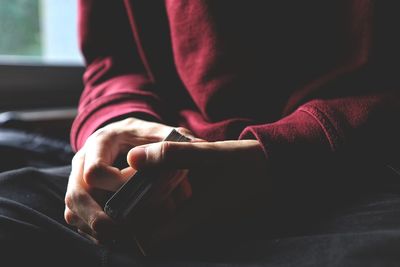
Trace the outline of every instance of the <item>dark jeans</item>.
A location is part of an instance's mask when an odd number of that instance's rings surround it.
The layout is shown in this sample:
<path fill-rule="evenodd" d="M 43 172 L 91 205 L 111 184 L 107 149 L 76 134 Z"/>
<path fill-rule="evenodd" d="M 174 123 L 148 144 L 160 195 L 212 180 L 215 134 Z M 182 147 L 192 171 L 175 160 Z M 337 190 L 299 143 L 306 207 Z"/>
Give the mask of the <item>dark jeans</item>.
<path fill-rule="evenodd" d="M 229 249 L 224 249 L 225 256 L 221 259 L 194 258 L 186 257 L 178 252 L 171 258 L 143 259 L 129 252 L 128 248 L 111 249 L 96 245 L 83 237 L 65 223 L 63 217 L 65 191 L 70 167 L 62 167 L 50 169 L 25 168 L 0 174 L 0 266 L 171 266 L 333 266 L 400 266 L 400 193 L 398 185 L 389 186 L 366 190 L 344 206 L 322 216 L 315 215 L 308 230 L 290 231 L 277 231 L 275 237 L 256 236 L 251 241 L 241 242 L 230 242 Z M 282 222 L 285 228 L 297 223 Z M 213 240 L 209 240 L 210 247 L 217 248 L 219 246 L 212 246 Z"/>

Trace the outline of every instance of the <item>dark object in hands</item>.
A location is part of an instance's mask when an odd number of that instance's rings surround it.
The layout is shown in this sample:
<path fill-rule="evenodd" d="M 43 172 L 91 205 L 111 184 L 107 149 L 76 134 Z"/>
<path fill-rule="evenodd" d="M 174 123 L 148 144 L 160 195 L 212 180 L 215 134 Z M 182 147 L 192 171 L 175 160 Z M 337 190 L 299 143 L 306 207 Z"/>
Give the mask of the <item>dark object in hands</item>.
<path fill-rule="evenodd" d="M 157 171 L 145 170 L 147 171 L 139 171 L 134 174 L 126 183 L 121 186 L 119 190 L 114 193 L 106 203 L 104 207 L 104 210 L 106 214 L 116 221 L 124 221 L 134 213 L 135 208 L 139 207 L 142 200 L 145 200 L 154 185 L 160 177 Z M 170 134 L 163 141 L 187 142 L 191 140 L 190 139 L 182 135 L 175 130 L 172 130 Z"/>

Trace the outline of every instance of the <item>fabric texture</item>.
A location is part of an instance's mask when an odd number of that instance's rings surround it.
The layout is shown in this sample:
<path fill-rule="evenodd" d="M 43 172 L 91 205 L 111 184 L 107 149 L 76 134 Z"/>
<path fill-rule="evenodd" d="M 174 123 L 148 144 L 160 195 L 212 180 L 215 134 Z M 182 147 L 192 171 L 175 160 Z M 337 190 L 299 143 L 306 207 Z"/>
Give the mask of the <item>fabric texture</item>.
<path fill-rule="evenodd" d="M 183 1 L 170 0 L 153 3 L 130 0 L 112 2 L 103 0 L 81 0 L 79 14 L 80 44 L 86 60 L 87 69 L 84 77 L 85 87 L 79 106 L 79 113 L 72 127 L 71 141 L 75 150 L 79 149 L 91 133 L 108 122 L 122 117 L 147 115 L 147 118 L 175 126 L 186 126 L 199 137 L 211 141 L 244 138 L 258 139 L 262 144 L 267 157 L 272 162 L 289 164 L 300 155 L 310 161 L 338 152 L 352 153 L 354 158 L 361 158 L 387 164 L 390 159 L 389 151 L 399 148 L 397 121 L 400 113 L 399 77 L 396 65 L 400 58 L 397 34 L 398 17 L 394 12 L 398 7 L 397 3 L 365 0 L 335 1 L 324 3 L 318 1 L 275 3 L 254 2 L 250 4 L 228 1 Z"/>
<path fill-rule="evenodd" d="M 125 117 L 134 116 L 190 129 L 196 136 L 211 141 L 235 139 L 258 139 L 262 146 L 272 173 L 273 208 L 258 217 L 247 218 L 228 227 L 239 227 L 245 233 L 221 238 L 199 234 L 199 239 L 185 240 L 173 248 L 166 248 L 165 257 L 143 261 L 125 251 L 112 251 L 89 243 L 64 224 L 56 210 L 62 210 L 61 202 L 65 180 L 55 181 L 46 172 L 29 169 L 4 174 L 1 178 L 2 218 L 13 230 L 28 226 L 45 236 L 64 237 L 69 247 L 53 247 L 55 256 L 64 251 L 71 255 L 80 255 L 91 264 L 101 264 L 106 253 L 110 266 L 121 266 L 121 259 L 130 265 L 191 266 L 203 265 L 322 266 L 397 266 L 400 259 L 397 252 L 399 229 L 399 198 L 398 175 L 387 167 L 398 158 L 400 101 L 398 68 L 400 43 L 397 34 L 399 4 L 393 1 L 352 0 L 348 1 L 287 1 L 262 2 L 195 0 L 135 1 L 79 0 L 80 47 L 85 58 L 84 90 L 81 97 L 78 114 L 71 129 L 71 144 L 76 152 L 94 131 L 108 123 Z M 46 193 L 37 195 L 38 199 L 27 202 L 23 197 L 33 196 L 37 186 L 13 188 L 14 183 L 26 184 L 32 175 L 48 185 L 42 188 Z M 33 215 L 25 217 L 14 211 L 22 207 Z M 10 236 L 7 240 L 21 240 L 21 236 Z M 19 196 L 13 193 L 19 190 L 26 190 Z M 9 231 L 13 235 L 20 231 Z"/>
<path fill-rule="evenodd" d="M 305 266 L 398 266 L 400 259 L 398 251 L 400 244 L 400 185 L 398 177 L 388 173 L 380 174 L 385 186 L 364 187 L 358 195 L 347 196 L 339 191 L 334 205 L 324 209 L 327 216 L 311 212 L 306 205 L 301 208 L 291 206 L 299 212 L 294 216 L 278 223 L 271 223 L 276 215 L 272 211 L 261 224 L 247 224 L 248 228 L 257 229 L 257 235 L 252 240 L 240 241 L 239 236 L 233 236 L 227 240 L 194 244 L 189 243 L 180 250 L 168 255 L 153 258 L 143 258 L 137 255 L 133 247 L 127 243 L 123 245 L 105 246 L 96 245 L 79 234 L 73 227 L 66 225 L 63 218 L 64 196 L 70 167 L 39 169 L 30 167 L 0 174 L 0 261 L 2 266 L 108 266 L 112 267 L 135 266 L 292 266 L 300 267 Z M 288 206 L 283 201 L 275 203 L 278 210 L 284 211 Z M 342 202 L 337 199 L 347 200 Z"/>

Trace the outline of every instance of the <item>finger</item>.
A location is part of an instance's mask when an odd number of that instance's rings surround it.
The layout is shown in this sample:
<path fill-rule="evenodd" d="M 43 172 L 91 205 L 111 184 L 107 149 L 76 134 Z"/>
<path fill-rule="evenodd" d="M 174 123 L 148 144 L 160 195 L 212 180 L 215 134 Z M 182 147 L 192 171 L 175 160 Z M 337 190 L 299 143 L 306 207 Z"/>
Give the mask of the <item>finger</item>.
<path fill-rule="evenodd" d="M 82 234 L 81 235 L 97 244 L 104 243 L 114 239 L 117 235 L 117 232 L 116 228 L 111 231 L 96 232 L 92 229 L 82 220 L 77 224 L 79 225 L 76 225 L 78 233 Z"/>
<path fill-rule="evenodd" d="M 111 236 L 116 227 L 112 220 L 105 214 L 99 205 L 88 192 L 91 191 L 83 180 L 83 167 L 85 159 L 85 154 L 83 149 L 74 156 L 72 163 L 72 168 L 68 183 L 65 199 L 66 208 L 64 215 L 66 222 L 77 227 L 88 234 L 94 236 L 97 240 L 99 236 Z"/>
<path fill-rule="evenodd" d="M 117 156 L 128 148 L 136 145 L 151 142 L 156 142 L 162 140 L 163 136 L 172 130 L 172 127 L 162 126 L 161 124 L 144 122 L 133 119 L 128 119 L 121 122 L 119 126 L 109 127 L 98 131 L 90 137 L 85 146 L 86 154 L 84 168 L 84 178 L 87 183 L 94 187 L 106 190 L 115 191 L 130 177 L 135 173 L 132 167 L 121 170 L 112 166 Z M 189 131 L 179 127 L 179 131 L 192 136 Z M 122 127 L 123 131 L 117 130 Z M 145 123 L 145 125 L 139 125 Z"/>
<path fill-rule="evenodd" d="M 84 181 L 90 186 L 96 188 L 112 191 L 116 190 L 126 181 L 124 176 L 118 168 L 112 166 L 116 158 L 121 151 L 118 139 L 115 135 L 115 133 L 105 131 L 101 134 L 97 134 L 91 137 L 85 145 L 86 154 L 85 157 L 83 176 Z"/>
<path fill-rule="evenodd" d="M 67 207 L 66 208 L 64 214 L 65 221 L 70 225 L 76 227 L 78 232 L 85 237 L 97 243 L 97 239 L 96 238 L 97 234 L 88 226 L 86 222 L 85 222 L 77 215 L 71 210 Z"/>
<path fill-rule="evenodd" d="M 122 142 L 130 147 L 150 143 L 159 142 L 163 140 L 171 131 L 173 127 L 158 123 L 154 122 L 150 122 L 134 118 L 128 118 L 116 123 L 116 127 L 111 124 L 110 123 L 109 128 L 115 128 L 124 129 L 120 133 L 121 138 Z"/>
<path fill-rule="evenodd" d="M 77 230 L 81 235 L 97 244 L 105 244 L 115 239 L 118 235 L 117 231 L 116 229 L 112 231 L 98 233 L 93 231 L 87 224 L 83 224 L 80 228 L 79 226 Z"/>
<path fill-rule="evenodd" d="M 72 192 L 74 188 L 80 185 L 81 184 L 84 186 L 86 185 L 81 183 L 82 175 L 85 156 L 84 150 L 79 150 L 75 155 L 72 160 L 71 166 L 71 170 L 68 181 L 67 191 L 66 195 L 68 195 L 68 192 Z"/>
<path fill-rule="evenodd" d="M 128 168 L 125 168 L 121 170 L 121 174 L 123 178 L 124 181 L 126 181 L 134 175 L 137 171 L 131 167 L 126 167 Z"/>
<path fill-rule="evenodd" d="M 67 223 L 68 224 L 72 226 L 78 227 L 78 228 L 83 226 L 83 224 L 85 224 L 87 225 L 83 220 L 70 209 L 67 207 L 66 206 L 64 213 L 64 218 Z"/>
<path fill-rule="evenodd" d="M 86 230 L 88 234 L 107 232 L 114 227 L 114 223 L 112 221 L 102 210 L 95 200 L 94 201 L 88 193 L 80 191 L 71 194 L 66 197 L 66 201 L 67 205 L 65 209 L 64 216 L 67 223 L 80 229 L 90 229 L 90 231 Z"/>
<path fill-rule="evenodd" d="M 112 220 L 105 214 L 103 210 L 98 204 L 86 191 L 80 190 L 76 190 L 68 197 L 67 203 L 71 202 L 75 204 L 68 207 L 84 221 L 93 231 L 98 233 L 110 231 L 115 226 Z"/>
<path fill-rule="evenodd" d="M 253 140 L 241 140 L 238 141 L 204 142 L 196 142 L 192 143 L 186 142 L 162 142 L 146 145 L 136 147 L 130 150 L 127 156 L 128 163 L 135 169 L 150 168 L 161 168 L 184 169 L 207 167 L 215 165 L 220 165 L 225 163 L 233 165 L 236 164 L 241 164 L 245 162 L 254 160 L 254 150 L 259 150 L 259 157 L 264 157 L 262 150 L 257 141 Z"/>
<path fill-rule="evenodd" d="M 72 215 L 74 214 L 78 216 L 82 220 L 95 232 L 99 232 L 106 231 L 113 226 L 112 220 L 104 213 L 102 209 L 99 205 L 85 189 L 85 184 L 82 180 L 82 176 L 83 172 L 82 167 L 84 163 L 84 154 L 78 152 L 74 159 L 73 158 L 72 168 L 68 184 L 65 198 L 66 210 L 69 209 L 73 214 L 64 214 L 67 220 L 70 216 L 71 223 L 77 218 Z"/>
<path fill-rule="evenodd" d="M 80 203 L 74 203 L 71 196 L 74 192 L 78 190 L 82 190 L 93 193 L 93 197 L 99 197 L 99 191 L 89 187 L 89 186 L 83 179 L 83 168 L 85 161 L 85 157 L 86 155 L 83 149 L 78 151 L 74 157 L 73 156 L 71 172 L 69 177 L 68 182 L 65 198 L 65 202 L 66 206 L 71 208 L 76 205 Z"/>

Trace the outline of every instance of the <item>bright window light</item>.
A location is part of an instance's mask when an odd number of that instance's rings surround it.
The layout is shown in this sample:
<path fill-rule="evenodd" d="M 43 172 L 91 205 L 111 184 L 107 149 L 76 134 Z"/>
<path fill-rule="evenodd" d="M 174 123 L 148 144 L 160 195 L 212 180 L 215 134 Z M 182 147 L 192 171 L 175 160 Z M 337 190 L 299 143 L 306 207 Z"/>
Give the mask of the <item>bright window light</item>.
<path fill-rule="evenodd" d="M 77 0 L 0 0 L 0 64 L 19 63 L 39 63 L 69 65 L 82 65 L 82 58 L 78 48 L 76 19 L 77 13 Z"/>

